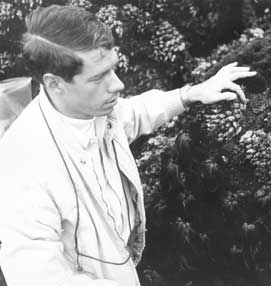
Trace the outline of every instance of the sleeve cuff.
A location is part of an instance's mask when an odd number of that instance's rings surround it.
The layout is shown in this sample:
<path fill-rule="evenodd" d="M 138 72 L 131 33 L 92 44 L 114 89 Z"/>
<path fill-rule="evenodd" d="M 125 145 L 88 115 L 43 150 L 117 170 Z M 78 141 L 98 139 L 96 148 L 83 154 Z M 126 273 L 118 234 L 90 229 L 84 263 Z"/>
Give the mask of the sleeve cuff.
<path fill-rule="evenodd" d="M 189 111 L 190 107 L 191 106 L 186 105 L 183 100 L 183 96 L 187 96 L 186 95 L 188 91 L 193 86 L 189 84 L 188 84 L 183 87 L 178 89 L 179 94 L 179 98 L 181 102 L 181 104 L 183 107 L 185 111 Z"/>

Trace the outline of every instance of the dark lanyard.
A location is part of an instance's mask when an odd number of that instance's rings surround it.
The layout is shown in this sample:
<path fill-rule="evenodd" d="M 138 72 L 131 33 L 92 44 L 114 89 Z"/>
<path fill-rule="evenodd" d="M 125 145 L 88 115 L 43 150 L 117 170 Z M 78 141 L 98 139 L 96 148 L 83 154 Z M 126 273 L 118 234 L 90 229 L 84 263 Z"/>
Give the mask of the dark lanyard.
<path fill-rule="evenodd" d="M 124 261 L 120 262 L 116 262 L 104 260 L 96 257 L 80 253 L 78 245 L 78 238 L 77 234 L 80 220 L 80 215 L 79 204 L 78 191 L 67 164 L 63 154 L 57 142 L 52 130 L 40 104 L 40 100 L 39 103 L 39 107 L 41 111 L 42 115 L 50 133 L 52 139 L 64 164 L 66 170 L 73 187 L 74 192 L 76 201 L 77 213 L 76 223 L 75 228 L 74 237 L 75 245 L 75 249 L 77 256 L 77 269 L 78 271 L 82 271 L 83 269 L 80 264 L 79 260 L 79 256 L 81 256 L 95 260 L 100 262 L 103 263 L 115 265 L 123 265 L 127 263 L 131 257 L 130 251 L 128 257 Z M 124 184 L 119 165 L 118 160 L 116 155 L 116 151 L 114 141 L 112 141 L 113 148 L 116 161 L 118 170 L 120 175 L 123 189 L 127 206 L 130 232 L 131 232 L 130 216 L 129 211 L 129 206 L 127 196 L 124 188 Z"/>
<path fill-rule="evenodd" d="M 7 284 L 3 273 L 1 267 L 0 268 L 0 286 L 7 286 Z"/>

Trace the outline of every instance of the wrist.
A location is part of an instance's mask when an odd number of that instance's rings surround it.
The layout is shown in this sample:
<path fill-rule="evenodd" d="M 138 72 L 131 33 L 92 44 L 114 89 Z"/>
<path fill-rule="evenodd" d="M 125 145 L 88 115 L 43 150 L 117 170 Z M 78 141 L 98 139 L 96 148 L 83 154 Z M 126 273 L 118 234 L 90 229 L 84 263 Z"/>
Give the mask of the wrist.
<path fill-rule="evenodd" d="M 189 110 L 190 107 L 192 103 L 190 96 L 190 92 L 189 91 L 191 90 L 192 86 L 188 84 L 183 87 L 179 89 L 180 97 L 180 99 L 185 110 Z"/>

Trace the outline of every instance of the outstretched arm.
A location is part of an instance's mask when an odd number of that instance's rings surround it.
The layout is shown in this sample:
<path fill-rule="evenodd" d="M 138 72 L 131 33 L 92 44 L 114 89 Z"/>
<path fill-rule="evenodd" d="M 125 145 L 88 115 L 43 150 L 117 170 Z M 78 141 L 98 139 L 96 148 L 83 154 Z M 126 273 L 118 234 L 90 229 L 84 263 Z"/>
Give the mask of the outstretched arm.
<path fill-rule="evenodd" d="M 169 120 L 173 117 L 179 115 L 195 102 L 201 102 L 204 104 L 209 104 L 224 100 L 234 100 L 238 98 L 245 103 L 248 102 L 242 89 L 238 84 L 234 83 L 235 80 L 242 78 L 255 76 L 256 72 L 249 71 L 249 67 L 238 67 L 236 63 L 231 63 L 218 71 L 218 73 L 209 79 L 199 84 L 187 88 L 187 86 L 182 88 L 165 92 L 160 90 L 153 90 L 143 93 L 143 94 L 126 99 L 120 99 L 119 103 L 116 107 L 120 118 L 122 122 L 127 136 L 130 143 L 139 136 L 143 134 L 147 134 L 153 132 L 153 130 Z"/>

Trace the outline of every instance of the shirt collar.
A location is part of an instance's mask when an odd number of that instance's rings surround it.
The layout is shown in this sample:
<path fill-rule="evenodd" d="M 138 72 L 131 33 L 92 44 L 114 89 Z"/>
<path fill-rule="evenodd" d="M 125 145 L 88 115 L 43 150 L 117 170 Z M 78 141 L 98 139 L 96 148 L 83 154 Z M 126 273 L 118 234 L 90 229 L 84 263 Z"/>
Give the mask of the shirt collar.
<path fill-rule="evenodd" d="M 95 125 L 94 123 L 96 118 L 90 119 L 79 119 L 73 118 L 66 116 L 54 108 L 46 94 L 44 90 L 43 86 L 41 86 L 39 97 L 41 107 L 46 115 L 47 118 L 53 126 L 54 130 L 57 130 L 57 134 L 60 139 L 64 144 L 71 143 L 79 143 L 85 150 L 91 142 L 97 141 L 97 138 L 95 130 Z"/>

